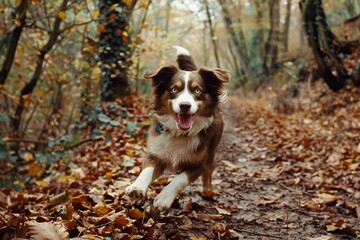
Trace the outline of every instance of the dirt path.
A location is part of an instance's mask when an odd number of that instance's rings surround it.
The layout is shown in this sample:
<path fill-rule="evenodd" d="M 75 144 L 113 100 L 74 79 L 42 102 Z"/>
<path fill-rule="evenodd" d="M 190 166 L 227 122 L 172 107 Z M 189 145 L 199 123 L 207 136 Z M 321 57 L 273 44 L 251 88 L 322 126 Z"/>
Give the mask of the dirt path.
<path fill-rule="evenodd" d="M 258 108 L 250 103 L 246 103 L 233 99 L 225 106 L 224 113 L 226 125 L 223 142 L 219 151 L 219 159 L 223 159 L 218 177 L 224 179 L 226 185 L 218 188 L 222 200 L 226 202 L 228 198 L 234 196 L 236 199 L 233 204 L 239 209 L 232 211 L 232 214 L 226 217 L 226 223 L 238 233 L 242 239 L 304 239 L 307 237 L 318 237 L 328 235 L 324 228 L 320 225 L 316 215 L 313 215 L 299 206 L 304 193 L 301 191 L 287 187 L 282 181 L 277 181 L 281 170 L 277 168 L 273 158 L 269 160 L 269 152 L 265 145 L 266 143 L 258 140 L 256 136 L 259 132 L 242 125 L 250 123 L 249 118 L 253 120 L 265 121 L 267 111 L 261 112 L 257 112 L 252 108 Z"/>

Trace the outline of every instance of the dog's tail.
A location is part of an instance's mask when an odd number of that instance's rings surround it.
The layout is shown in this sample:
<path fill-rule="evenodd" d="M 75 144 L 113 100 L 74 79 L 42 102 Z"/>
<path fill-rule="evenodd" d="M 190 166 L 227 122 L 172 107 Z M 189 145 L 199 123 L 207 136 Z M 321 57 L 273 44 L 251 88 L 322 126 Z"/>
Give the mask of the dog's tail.
<path fill-rule="evenodd" d="M 197 69 L 197 68 L 192 57 L 191 56 L 188 50 L 179 46 L 174 46 L 174 47 L 176 50 L 177 57 L 177 61 L 178 65 L 181 70 L 192 71 L 198 70 Z"/>

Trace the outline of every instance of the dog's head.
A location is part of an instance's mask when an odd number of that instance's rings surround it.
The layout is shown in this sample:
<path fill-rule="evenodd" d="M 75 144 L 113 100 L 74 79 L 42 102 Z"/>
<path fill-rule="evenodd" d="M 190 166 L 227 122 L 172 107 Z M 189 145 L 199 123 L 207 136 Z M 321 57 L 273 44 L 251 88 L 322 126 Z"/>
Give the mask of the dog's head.
<path fill-rule="evenodd" d="M 143 78 L 152 80 L 153 91 L 154 97 L 153 110 L 156 116 L 160 117 L 165 123 L 168 128 L 176 128 L 182 131 L 188 132 L 196 121 L 213 118 L 212 117 L 223 93 L 223 85 L 230 80 L 230 73 L 226 70 L 216 68 L 212 69 L 208 68 L 203 68 L 193 71 L 180 70 L 177 66 L 167 66 L 155 71 L 146 71 Z"/>

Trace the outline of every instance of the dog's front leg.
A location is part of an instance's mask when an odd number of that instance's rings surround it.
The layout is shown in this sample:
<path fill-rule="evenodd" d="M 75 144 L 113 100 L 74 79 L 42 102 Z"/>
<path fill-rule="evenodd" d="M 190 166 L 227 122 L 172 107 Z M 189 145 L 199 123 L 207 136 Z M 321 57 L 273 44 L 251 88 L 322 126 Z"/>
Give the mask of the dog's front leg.
<path fill-rule="evenodd" d="M 154 207 L 158 210 L 162 211 L 166 210 L 170 208 L 177 195 L 189 184 L 189 180 L 188 175 L 186 172 L 182 172 L 182 173 L 176 176 L 157 196 L 154 201 Z"/>
<path fill-rule="evenodd" d="M 125 189 L 125 192 L 128 196 L 136 198 L 141 198 L 146 197 L 146 192 L 151 183 L 157 178 L 164 172 L 164 166 L 162 165 L 160 160 L 155 156 L 150 154 L 148 158 L 144 163 L 143 168 L 143 169 L 138 177 L 133 184 L 132 184 Z"/>
<path fill-rule="evenodd" d="M 138 177 L 136 180 L 134 180 L 136 181 L 126 188 L 126 194 L 130 196 L 131 197 L 138 198 L 142 198 L 146 196 L 146 192 L 153 179 L 154 167 L 150 166 L 145 168 L 144 168 Z"/>

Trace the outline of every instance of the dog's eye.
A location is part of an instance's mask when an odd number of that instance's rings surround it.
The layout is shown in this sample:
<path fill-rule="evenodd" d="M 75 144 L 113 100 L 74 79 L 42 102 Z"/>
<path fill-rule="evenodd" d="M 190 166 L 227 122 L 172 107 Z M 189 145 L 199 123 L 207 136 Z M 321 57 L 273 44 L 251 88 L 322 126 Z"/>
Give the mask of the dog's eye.
<path fill-rule="evenodd" d="M 178 91 L 176 87 L 174 87 L 170 89 L 170 92 L 173 93 L 177 93 L 177 91 Z"/>
<path fill-rule="evenodd" d="M 200 95 L 202 91 L 200 90 L 202 89 L 196 88 L 195 90 L 195 94 L 198 95 Z"/>

